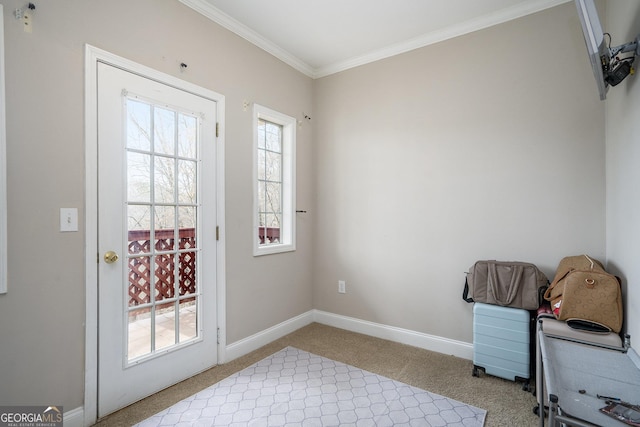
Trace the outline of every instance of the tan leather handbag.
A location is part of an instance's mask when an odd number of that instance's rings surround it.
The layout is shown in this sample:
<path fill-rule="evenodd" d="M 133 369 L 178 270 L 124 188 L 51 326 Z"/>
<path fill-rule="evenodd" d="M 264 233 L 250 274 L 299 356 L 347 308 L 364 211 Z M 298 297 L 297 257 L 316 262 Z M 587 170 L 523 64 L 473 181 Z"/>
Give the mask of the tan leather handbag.
<path fill-rule="evenodd" d="M 606 272 L 600 262 L 585 255 L 565 257 L 560 263 L 553 281 L 545 293 L 544 298 L 550 302 L 553 313 L 558 320 L 570 321 L 577 320 L 584 320 L 595 323 L 617 333 L 621 330 L 623 318 L 620 283 L 617 277 Z"/>

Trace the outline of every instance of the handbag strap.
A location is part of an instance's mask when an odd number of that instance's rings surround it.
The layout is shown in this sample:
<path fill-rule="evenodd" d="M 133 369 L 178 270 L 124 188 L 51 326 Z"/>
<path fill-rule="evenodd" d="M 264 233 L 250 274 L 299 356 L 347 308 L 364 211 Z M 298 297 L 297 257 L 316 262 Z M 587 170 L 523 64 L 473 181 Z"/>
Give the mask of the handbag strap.
<path fill-rule="evenodd" d="M 594 262 L 589 256 L 585 254 L 584 256 L 585 256 L 590 263 L 590 269 L 593 270 L 594 266 Z"/>
<path fill-rule="evenodd" d="M 575 269 L 569 269 L 561 276 L 556 278 L 550 285 L 546 290 L 544 294 L 544 299 L 548 301 L 551 301 L 551 295 L 552 291 L 567 275 L 573 271 L 575 271 Z"/>
<path fill-rule="evenodd" d="M 501 298 L 500 286 L 497 271 L 496 263 L 490 262 L 488 265 L 488 284 L 496 301 L 501 305 L 505 306 L 511 304 L 517 295 L 522 282 L 523 266 L 519 265 L 512 266 L 512 272 L 509 285 L 507 292 L 506 299 Z"/>
<path fill-rule="evenodd" d="M 545 290 L 544 299 L 550 302 L 551 298 L 551 292 L 556 286 L 560 282 L 570 273 L 577 270 L 574 268 L 570 268 L 561 275 L 563 276 L 556 277 L 549 287 Z M 589 257 L 587 254 L 582 255 L 590 262 L 590 270 L 594 269 L 595 264 L 594 260 Z"/>
<path fill-rule="evenodd" d="M 465 278 L 465 283 L 463 291 L 462 299 L 468 303 L 472 303 L 474 302 L 473 298 L 468 296 L 469 292 L 469 287 L 468 280 L 469 279 Z"/>

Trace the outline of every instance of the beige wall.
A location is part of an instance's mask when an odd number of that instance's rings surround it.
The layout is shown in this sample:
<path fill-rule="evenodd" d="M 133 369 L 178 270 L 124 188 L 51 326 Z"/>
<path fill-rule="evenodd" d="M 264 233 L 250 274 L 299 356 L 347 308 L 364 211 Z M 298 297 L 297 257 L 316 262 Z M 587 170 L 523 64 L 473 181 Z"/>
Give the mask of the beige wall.
<path fill-rule="evenodd" d="M 640 182 L 640 110 L 640 82 L 637 76 L 630 76 L 618 86 L 610 89 L 606 100 L 607 145 L 607 267 L 622 278 L 625 306 L 625 331 L 630 334 L 633 347 L 639 350 L 640 332 L 640 246 L 640 196 L 638 183 Z M 603 30 L 611 32 L 613 46 L 633 40 L 640 32 L 640 3 L 634 0 L 618 0 L 606 2 L 607 19 Z"/>
<path fill-rule="evenodd" d="M 84 208 L 84 47 L 86 43 L 221 93 L 226 99 L 226 203 L 227 343 L 232 343 L 311 309 L 311 223 L 304 217 L 298 223 L 297 252 L 256 258 L 252 257 L 252 111 L 243 112 L 243 100 L 259 103 L 302 120 L 302 112 L 312 113 L 312 80 L 174 0 L 64 0 L 37 2 L 32 34 L 24 33 L 11 12 L 26 5 L 23 1 L 1 0 L 5 14 L 7 112 L 9 292 L 0 299 L 0 404 L 62 404 L 67 411 L 83 405 L 84 373 L 84 233 L 59 233 L 59 207 Z M 311 132 L 312 123 L 306 122 L 298 128 L 297 163 L 298 207 L 313 211 Z M 180 61 L 189 64 L 186 73 L 180 73 Z"/>
<path fill-rule="evenodd" d="M 604 260 L 605 224 L 604 104 L 598 101 L 574 4 L 568 3 L 544 12 L 318 80 L 315 87 L 317 185 L 316 250 L 314 305 L 317 309 L 465 342 L 472 342 L 472 306 L 461 299 L 465 270 L 478 259 L 522 260 L 535 263 L 551 277 L 561 257 L 585 252 Z M 337 294 L 337 280 L 346 280 L 347 294 Z"/>
<path fill-rule="evenodd" d="M 84 233 L 58 233 L 59 207 L 84 207 L 83 56 L 85 42 L 226 95 L 226 133 L 227 343 L 233 343 L 313 308 L 471 343 L 471 307 L 460 299 L 465 270 L 478 258 L 523 260 L 537 263 L 550 277 L 562 256 L 585 252 L 605 258 L 605 103 L 598 101 L 575 10 L 571 3 L 508 23 L 314 81 L 174 0 L 62 0 L 37 3 L 33 34 L 25 34 L 10 12 L 26 4 L 17 0 L 0 0 L 5 10 L 6 53 L 9 234 L 9 294 L 0 297 L 0 404 L 61 403 L 69 410 L 83 405 L 84 361 Z M 298 207 L 310 213 L 298 217 L 298 250 L 294 253 L 252 258 L 251 114 L 242 110 L 243 101 L 256 102 L 298 118 L 305 112 L 314 118 L 297 129 Z M 640 273 L 632 255 L 637 253 L 633 233 L 638 202 L 631 201 L 635 171 L 637 124 L 628 124 L 639 108 L 629 95 L 638 88 L 630 81 L 611 95 L 608 111 L 608 258 L 632 283 Z M 612 15 L 627 28 L 638 28 L 637 5 L 631 0 L 617 2 Z M 628 317 L 639 331 L 640 314 L 630 308 Z M 337 294 L 337 280 L 347 281 L 347 294 Z M 180 73 L 178 63 L 188 63 L 187 73 Z"/>

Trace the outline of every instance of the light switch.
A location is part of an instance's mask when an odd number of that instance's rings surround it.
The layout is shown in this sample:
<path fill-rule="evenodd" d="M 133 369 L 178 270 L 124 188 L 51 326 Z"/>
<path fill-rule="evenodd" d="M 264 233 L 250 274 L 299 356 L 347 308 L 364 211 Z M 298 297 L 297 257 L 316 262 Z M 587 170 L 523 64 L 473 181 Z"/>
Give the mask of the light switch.
<path fill-rule="evenodd" d="M 60 208 L 60 232 L 78 232 L 78 208 Z"/>

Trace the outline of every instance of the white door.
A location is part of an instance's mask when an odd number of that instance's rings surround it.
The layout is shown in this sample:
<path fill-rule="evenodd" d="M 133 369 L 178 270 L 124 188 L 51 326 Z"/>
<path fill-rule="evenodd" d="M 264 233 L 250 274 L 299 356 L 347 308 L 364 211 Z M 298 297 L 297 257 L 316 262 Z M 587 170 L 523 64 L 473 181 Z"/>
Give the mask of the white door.
<path fill-rule="evenodd" d="M 98 416 L 103 416 L 217 364 L 216 285 L 216 102 L 103 63 L 98 63 L 98 409 Z"/>

